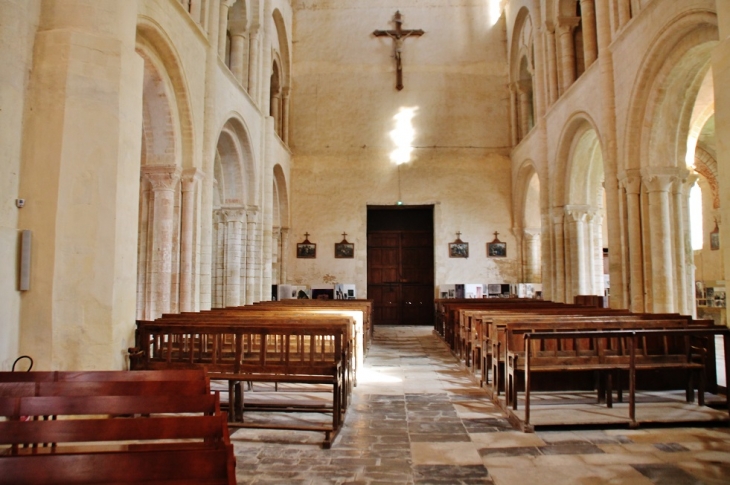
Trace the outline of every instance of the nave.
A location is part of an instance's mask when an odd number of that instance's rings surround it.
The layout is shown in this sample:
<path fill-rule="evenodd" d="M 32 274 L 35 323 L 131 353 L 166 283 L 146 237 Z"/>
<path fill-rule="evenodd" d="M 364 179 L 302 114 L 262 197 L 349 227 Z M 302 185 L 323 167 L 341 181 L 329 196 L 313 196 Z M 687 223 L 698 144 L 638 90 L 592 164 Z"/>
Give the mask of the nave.
<path fill-rule="evenodd" d="M 378 326 L 342 430 L 330 450 L 320 449 L 321 435 L 315 433 L 244 429 L 232 434 L 237 463 L 236 471 L 238 484 L 304 484 L 311 485 L 353 483 L 365 485 L 392 484 L 574 484 L 599 483 L 649 485 L 726 484 L 730 473 L 730 428 L 677 428 L 522 432 L 513 430 L 500 408 L 493 403 L 430 327 L 384 327 Z"/>

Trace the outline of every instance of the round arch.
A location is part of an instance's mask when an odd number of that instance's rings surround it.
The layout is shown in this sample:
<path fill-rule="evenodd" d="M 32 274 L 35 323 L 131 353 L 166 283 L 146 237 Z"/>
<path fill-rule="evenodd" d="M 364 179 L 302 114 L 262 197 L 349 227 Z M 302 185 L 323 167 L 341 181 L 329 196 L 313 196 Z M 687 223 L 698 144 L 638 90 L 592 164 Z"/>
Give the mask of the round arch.
<path fill-rule="evenodd" d="M 667 166 L 684 168 L 690 123 L 695 102 L 710 64 L 710 54 L 718 37 L 716 16 L 713 12 L 693 10 L 680 15 L 668 24 L 652 43 L 641 63 L 643 67 L 636 79 L 630 98 L 626 144 L 623 148 L 624 156 L 618 158 L 627 162 L 620 170 Z"/>

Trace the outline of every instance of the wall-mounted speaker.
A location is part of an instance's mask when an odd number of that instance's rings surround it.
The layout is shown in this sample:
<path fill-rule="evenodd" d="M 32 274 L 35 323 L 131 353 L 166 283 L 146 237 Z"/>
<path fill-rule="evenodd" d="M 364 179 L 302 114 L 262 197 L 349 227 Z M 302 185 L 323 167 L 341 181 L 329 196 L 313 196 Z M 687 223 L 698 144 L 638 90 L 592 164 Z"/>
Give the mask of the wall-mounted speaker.
<path fill-rule="evenodd" d="M 31 230 L 21 230 L 20 267 L 19 290 L 22 291 L 28 291 L 30 288 L 30 277 L 32 234 Z"/>

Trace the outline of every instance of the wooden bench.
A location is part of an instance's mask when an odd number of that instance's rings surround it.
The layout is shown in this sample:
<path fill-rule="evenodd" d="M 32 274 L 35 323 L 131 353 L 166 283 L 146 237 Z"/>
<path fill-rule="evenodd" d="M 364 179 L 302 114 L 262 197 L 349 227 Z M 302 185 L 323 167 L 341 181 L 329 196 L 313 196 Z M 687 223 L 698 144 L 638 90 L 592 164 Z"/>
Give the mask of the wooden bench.
<path fill-rule="evenodd" d="M 714 346 L 714 335 L 723 335 L 725 352 L 730 351 L 730 331 L 727 327 L 701 328 L 689 328 L 625 330 L 562 330 L 547 332 L 528 332 L 523 335 L 526 352 L 521 362 L 525 380 L 525 426 L 530 426 L 530 399 L 532 375 L 536 372 L 558 369 L 562 372 L 578 371 L 587 368 L 606 372 L 627 371 L 629 376 L 629 414 L 630 424 L 634 427 L 638 425 L 636 418 L 636 375 L 637 371 L 662 370 L 685 370 L 689 375 L 694 371 L 701 371 L 705 364 L 705 354 L 700 347 L 691 345 L 690 339 L 702 339 Z M 532 350 L 546 340 L 551 340 L 576 343 L 583 341 L 592 342 L 592 349 L 585 349 L 582 354 L 579 347 L 575 347 L 573 353 L 558 355 L 557 351 L 549 355 L 541 355 L 539 350 Z M 700 383 L 699 405 L 704 405 L 703 390 Z M 730 373 L 730 367 L 726 358 L 725 363 L 726 372 Z M 515 393 L 514 400 L 516 409 L 517 397 Z M 727 404 L 730 416 L 730 399 Z"/>
<path fill-rule="evenodd" d="M 547 333 L 627 330 L 631 331 L 697 328 L 711 328 L 713 323 L 706 321 L 689 321 L 685 319 L 647 320 L 632 318 L 597 319 L 595 318 L 564 320 L 558 325 L 553 321 L 512 322 L 505 325 L 505 386 L 507 405 L 516 409 L 517 401 L 516 372 L 524 372 L 524 361 L 527 348 L 525 335 L 536 332 Z M 561 339 L 551 340 L 545 339 L 541 348 L 534 346 L 529 349 L 538 360 L 545 356 L 545 361 L 537 360 L 535 365 L 545 364 L 539 368 L 541 372 L 557 372 L 562 370 L 562 366 L 571 366 L 571 371 L 583 371 L 602 370 L 607 357 L 624 355 L 627 348 L 623 341 L 592 341 L 588 339 Z M 650 355 L 658 361 L 667 362 L 677 360 L 681 361 L 687 350 L 682 342 L 669 342 L 666 338 L 663 342 L 641 341 L 644 354 L 650 361 Z M 599 402 L 604 394 L 599 384 Z M 689 395 L 690 383 L 687 383 L 688 401 L 692 400 Z M 611 406 L 610 385 L 607 403 Z M 555 361 L 555 366 L 551 367 L 550 363 L 551 359 Z M 694 370 L 704 370 L 704 364 Z"/>
<path fill-rule="evenodd" d="M 226 380 L 230 383 L 244 381 L 307 384 L 325 384 L 332 387 L 332 404 L 311 406 L 293 404 L 285 408 L 261 406 L 260 409 L 323 413 L 332 413 L 332 421 L 330 426 L 292 424 L 243 422 L 244 405 L 242 395 L 240 410 L 235 402 L 233 412 L 239 416 L 229 426 L 317 431 L 325 432 L 324 447 L 329 449 L 343 422 L 347 399 L 345 380 L 347 352 L 343 349 L 348 346 L 352 324 L 351 318 L 319 316 L 308 319 L 255 319 L 247 317 L 223 317 L 195 323 L 183 320 L 161 319 L 154 322 L 138 322 L 138 348 L 134 351 L 133 366 L 140 369 L 205 368 L 211 378 Z"/>
<path fill-rule="evenodd" d="M 363 327 L 364 349 L 366 354 L 371 344 L 374 330 L 372 319 L 373 300 L 369 299 L 326 300 L 296 299 L 283 299 L 285 300 L 258 302 L 253 306 L 281 306 L 286 307 L 291 306 L 305 308 L 326 308 L 356 310 L 362 311 L 363 315 Z"/>
<path fill-rule="evenodd" d="M 364 316 L 362 309 L 349 309 L 344 305 L 333 306 L 319 305 L 296 305 L 292 304 L 280 305 L 275 302 L 262 302 L 266 303 L 239 307 L 230 307 L 200 312 L 187 312 L 179 315 L 195 318 L 211 315 L 220 316 L 218 315 L 235 316 L 243 315 L 252 316 L 261 316 L 265 318 L 292 318 L 309 319 L 314 316 L 341 316 L 353 318 L 350 368 L 351 372 L 352 385 L 356 387 L 358 370 L 363 366 L 365 351 L 364 343 L 365 339 Z M 175 314 L 163 315 L 163 318 L 180 318 Z"/>
<path fill-rule="evenodd" d="M 7 447 L 0 455 L 0 484 L 79 483 L 126 483 L 149 482 L 168 484 L 235 484 L 235 460 L 229 438 L 226 415 L 220 411 L 218 394 L 210 394 L 208 379 L 203 372 L 163 372 L 141 373 L 123 372 L 89 372 L 0 373 L 0 413 L 6 420 L 0 422 L 0 446 Z"/>

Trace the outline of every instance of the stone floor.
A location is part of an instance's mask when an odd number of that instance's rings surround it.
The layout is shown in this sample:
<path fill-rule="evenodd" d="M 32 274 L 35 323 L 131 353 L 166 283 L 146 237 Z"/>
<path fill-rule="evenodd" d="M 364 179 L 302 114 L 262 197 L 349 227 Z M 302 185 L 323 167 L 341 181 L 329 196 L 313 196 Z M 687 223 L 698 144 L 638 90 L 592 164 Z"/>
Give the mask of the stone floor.
<path fill-rule="evenodd" d="M 351 483 L 367 485 L 392 484 L 575 484 L 698 485 L 730 484 L 730 428 L 671 428 L 663 429 L 519 432 L 512 429 L 499 408 L 493 404 L 429 327 L 377 327 L 373 344 L 354 392 L 345 425 L 330 450 L 321 449 L 322 433 L 242 429 L 233 434 L 239 484 L 300 484 L 317 485 Z"/>

